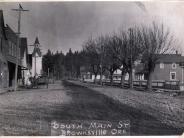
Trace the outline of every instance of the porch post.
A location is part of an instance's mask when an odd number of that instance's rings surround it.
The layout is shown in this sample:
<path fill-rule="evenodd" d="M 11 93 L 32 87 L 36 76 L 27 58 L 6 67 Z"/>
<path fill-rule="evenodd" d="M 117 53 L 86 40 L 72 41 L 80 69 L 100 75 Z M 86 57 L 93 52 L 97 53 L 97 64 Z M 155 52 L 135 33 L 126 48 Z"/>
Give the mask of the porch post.
<path fill-rule="evenodd" d="M 184 75 L 183 77 L 184 72 L 183 71 L 184 71 L 184 67 L 182 67 L 182 84 L 184 83 L 184 77 L 183 79 Z"/>

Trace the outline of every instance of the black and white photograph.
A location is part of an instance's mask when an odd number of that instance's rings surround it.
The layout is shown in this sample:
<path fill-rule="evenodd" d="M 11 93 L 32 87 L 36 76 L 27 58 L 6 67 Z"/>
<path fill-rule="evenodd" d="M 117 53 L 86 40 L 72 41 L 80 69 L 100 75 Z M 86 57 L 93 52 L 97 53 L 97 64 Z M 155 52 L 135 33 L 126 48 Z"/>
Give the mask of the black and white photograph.
<path fill-rule="evenodd" d="M 179 136 L 183 134 L 184 130 L 184 11 L 184 1 L 162 1 L 69 1 L 16 1 L 12 2 L 4 0 L 0 2 L 0 136 Z"/>

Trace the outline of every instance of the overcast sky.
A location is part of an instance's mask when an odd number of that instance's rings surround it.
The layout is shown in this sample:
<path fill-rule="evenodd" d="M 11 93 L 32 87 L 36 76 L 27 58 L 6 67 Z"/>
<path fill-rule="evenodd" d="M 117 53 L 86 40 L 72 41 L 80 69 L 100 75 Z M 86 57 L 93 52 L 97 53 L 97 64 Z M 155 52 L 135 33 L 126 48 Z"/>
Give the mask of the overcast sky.
<path fill-rule="evenodd" d="M 136 25 L 145 24 L 150 24 L 153 20 L 162 23 L 171 29 L 170 30 L 178 40 L 183 47 L 184 41 L 184 2 L 145 2 L 141 3 L 129 2 L 54 2 L 27 2 L 25 3 L 21 3 L 23 8 L 31 11 L 22 13 L 21 28 L 21 35 L 28 38 L 28 44 L 30 45 L 34 43 L 36 37 L 37 35 L 42 46 L 43 53 L 47 52 L 47 48 L 53 50 L 51 51 L 62 50 L 65 54 L 71 47 L 73 51 L 82 49 L 82 43 L 91 36 L 97 36 L 108 33 L 117 32 L 122 29 Z M 17 32 L 17 13 L 10 10 L 18 7 L 18 3 L 0 3 L 0 9 L 3 9 L 5 22 Z"/>

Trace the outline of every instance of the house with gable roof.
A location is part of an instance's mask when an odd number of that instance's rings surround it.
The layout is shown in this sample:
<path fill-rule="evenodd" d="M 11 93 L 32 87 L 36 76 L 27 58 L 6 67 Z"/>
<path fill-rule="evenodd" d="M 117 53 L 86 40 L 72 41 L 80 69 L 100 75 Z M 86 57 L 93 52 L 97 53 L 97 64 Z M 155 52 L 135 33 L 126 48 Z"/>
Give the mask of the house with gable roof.
<path fill-rule="evenodd" d="M 3 88 L 7 88 L 9 89 L 14 87 L 15 79 L 15 69 L 17 61 L 17 57 L 18 59 L 18 82 L 21 82 L 24 76 L 23 72 L 28 69 L 28 61 L 27 54 L 28 56 L 27 42 L 27 38 L 20 38 L 20 44 L 21 45 L 17 46 L 17 39 L 18 39 L 17 35 L 11 27 L 7 25 L 5 27 L 4 23 L 3 12 L 4 11 L 0 10 L 0 75 L 1 73 L 0 80 L 0 89 Z"/>
<path fill-rule="evenodd" d="M 184 56 L 183 56 L 177 52 L 174 54 L 161 54 L 157 55 L 158 57 L 158 59 L 155 66 L 154 71 L 152 75 L 152 81 L 155 82 L 162 82 L 169 85 L 178 85 L 180 86 L 184 84 L 184 67 L 183 69 L 184 61 Z M 135 67 L 135 80 L 147 80 L 148 76 L 147 75 L 148 72 L 144 69 L 144 65 L 142 62 Z M 181 87 L 180 88 L 181 90 Z"/>
<path fill-rule="evenodd" d="M 181 54 L 175 53 L 177 54 L 165 54 L 159 55 L 158 54 L 159 58 L 156 64 L 153 75 L 153 80 L 163 80 L 174 81 L 178 81 L 182 82 L 183 78 L 182 71 L 182 67 L 180 66 L 184 61 L 184 56 L 181 55 Z"/>

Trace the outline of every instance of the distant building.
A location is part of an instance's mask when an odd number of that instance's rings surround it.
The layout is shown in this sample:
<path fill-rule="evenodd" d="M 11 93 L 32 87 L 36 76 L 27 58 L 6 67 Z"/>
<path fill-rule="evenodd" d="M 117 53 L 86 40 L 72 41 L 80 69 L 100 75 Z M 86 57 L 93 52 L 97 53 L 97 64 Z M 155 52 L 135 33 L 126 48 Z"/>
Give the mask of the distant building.
<path fill-rule="evenodd" d="M 41 75 L 42 73 L 42 54 L 40 48 L 40 44 L 37 36 L 36 39 L 32 49 L 30 47 L 29 51 L 29 55 L 32 55 L 32 59 L 30 60 L 32 61 L 31 66 L 31 73 L 32 77 Z"/>
<path fill-rule="evenodd" d="M 138 64 L 135 66 L 135 80 L 143 80 L 148 79 L 146 77 L 148 76 L 144 76 L 148 73 L 144 70 L 144 64 L 142 63 Z"/>
<path fill-rule="evenodd" d="M 121 73 L 123 72 L 119 69 L 118 69 L 114 71 L 113 76 L 113 80 L 119 80 L 120 82 L 121 78 Z M 125 75 L 125 80 L 128 80 L 129 78 L 129 74 L 127 72 Z"/>
<path fill-rule="evenodd" d="M 182 72 L 182 67 L 179 65 L 184 62 L 184 57 L 180 54 L 162 54 L 158 55 L 158 59 L 159 58 L 157 62 L 156 63 L 152 78 L 152 80 L 165 81 L 178 81 L 182 82 L 184 78 L 183 79 L 184 75 Z M 137 79 L 142 80 L 147 80 L 147 73 L 144 69 L 143 64 L 139 64 L 136 68 L 135 73 Z"/>
<path fill-rule="evenodd" d="M 80 68 L 80 72 L 81 78 L 83 81 L 94 82 L 95 78 L 95 76 L 90 70 L 90 69 L 84 66 L 83 66 L 81 67 Z M 97 74 L 96 79 L 96 80 L 100 80 L 100 74 Z M 102 77 L 102 79 L 105 79 L 106 78 L 104 74 Z"/>

